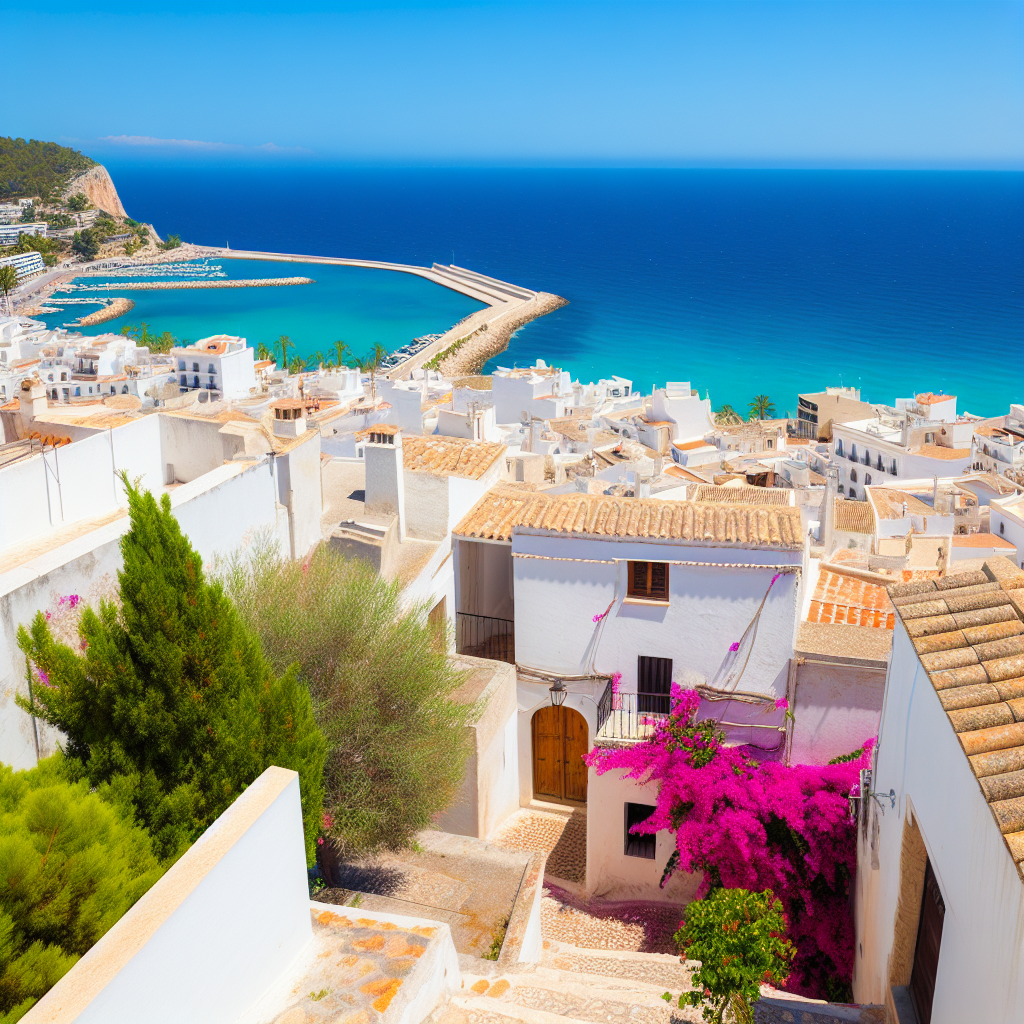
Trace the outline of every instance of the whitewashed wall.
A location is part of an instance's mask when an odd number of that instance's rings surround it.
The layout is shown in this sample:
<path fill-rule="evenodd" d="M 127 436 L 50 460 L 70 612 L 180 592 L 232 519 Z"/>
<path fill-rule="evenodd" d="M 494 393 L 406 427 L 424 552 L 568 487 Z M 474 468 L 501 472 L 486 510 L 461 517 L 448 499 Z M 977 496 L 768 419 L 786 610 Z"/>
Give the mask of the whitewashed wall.
<path fill-rule="evenodd" d="M 659 784 L 650 782 L 641 785 L 639 780 L 624 778 L 624 769 L 614 769 L 599 776 L 594 768 L 589 769 L 588 800 L 589 808 L 600 808 L 601 814 L 588 813 L 586 894 L 612 900 L 645 900 L 688 903 L 702 880 L 699 874 L 675 873 L 663 889 L 660 884 L 664 869 L 675 847 L 674 836 L 666 830 L 656 834 L 655 858 L 651 860 L 625 854 L 626 803 L 635 803 L 655 806 Z"/>
<path fill-rule="evenodd" d="M 1024 886 L 951 724 L 901 622 L 897 624 L 887 683 L 873 787 L 880 794 L 895 790 L 897 807 L 875 814 L 879 832 L 875 859 L 865 841 L 861 841 L 856 892 L 857 937 L 854 996 L 861 1003 L 884 1003 L 888 984 L 888 965 L 900 886 L 901 848 L 905 820 L 910 809 L 919 828 L 946 907 L 931 1020 L 933 1024 L 962 1024 L 969 1021 L 1010 1024 L 1024 1020 Z"/>
<path fill-rule="evenodd" d="M 521 665 L 569 674 L 622 672 L 622 691 L 636 692 L 638 655 L 672 658 L 675 679 L 687 668 L 712 680 L 733 642 L 739 641 L 769 588 L 775 564 L 802 565 L 803 552 L 552 537 L 517 531 L 512 542 L 515 597 L 516 659 Z M 802 572 L 790 572 L 779 577 L 765 604 L 748 668 L 738 687 L 785 697 L 788 665 L 793 649 L 802 585 Z M 765 565 L 764 569 L 670 565 L 669 574 L 670 601 L 667 605 L 636 604 L 626 601 L 628 559 L 727 563 L 738 562 Z M 612 604 L 606 621 L 595 625 L 592 618 Z M 534 554 L 581 561 L 559 561 L 516 556 Z M 612 564 L 594 564 L 598 560 L 617 560 Z"/>

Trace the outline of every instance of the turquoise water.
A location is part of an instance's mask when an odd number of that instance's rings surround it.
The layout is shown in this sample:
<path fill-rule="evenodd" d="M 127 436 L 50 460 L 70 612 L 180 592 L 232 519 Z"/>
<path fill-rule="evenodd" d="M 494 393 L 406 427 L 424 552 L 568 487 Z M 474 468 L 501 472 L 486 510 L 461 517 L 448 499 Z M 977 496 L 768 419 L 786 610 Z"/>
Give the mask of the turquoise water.
<path fill-rule="evenodd" d="M 202 337 L 221 333 L 245 337 L 254 348 L 261 343 L 271 346 L 279 335 L 286 334 L 297 347 L 295 351 L 304 357 L 317 350 L 328 353 L 335 340 L 344 340 L 358 357 L 379 343 L 391 351 L 426 333 L 443 333 L 462 318 L 483 307 L 481 303 L 414 275 L 366 268 L 250 260 L 218 259 L 208 261 L 211 267 L 219 263 L 228 279 L 256 279 L 303 276 L 315 279 L 312 285 L 227 289 L 113 290 L 99 294 L 132 298 L 136 307 L 123 317 L 81 330 L 90 335 L 119 331 L 123 325 L 146 322 L 152 332 L 170 331 L 181 341 L 195 341 Z M 73 304 L 61 312 L 40 317 L 51 327 L 58 327 L 95 309 Z M 76 279 L 86 284 L 128 279 L 113 277 Z M 75 298 L 91 298 L 93 293 L 73 292 Z M 59 302 L 61 293 L 56 293 L 52 301 Z"/>

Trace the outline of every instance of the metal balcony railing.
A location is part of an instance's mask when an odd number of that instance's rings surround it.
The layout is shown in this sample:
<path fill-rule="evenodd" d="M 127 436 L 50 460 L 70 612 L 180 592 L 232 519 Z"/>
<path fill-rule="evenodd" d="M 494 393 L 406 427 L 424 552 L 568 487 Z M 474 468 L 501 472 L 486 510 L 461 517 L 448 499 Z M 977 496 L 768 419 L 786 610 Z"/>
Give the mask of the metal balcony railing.
<path fill-rule="evenodd" d="M 458 612 L 456 616 L 456 644 L 458 653 L 515 664 L 514 621 L 470 613 Z"/>
<path fill-rule="evenodd" d="M 652 735 L 658 723 L 667 718 L 670 708 L 670 697 L 666 694 L 613 693 L 613 684 L 609 682 L 598 703 L 597 722 L 597 739 L 643 740 Z"/>

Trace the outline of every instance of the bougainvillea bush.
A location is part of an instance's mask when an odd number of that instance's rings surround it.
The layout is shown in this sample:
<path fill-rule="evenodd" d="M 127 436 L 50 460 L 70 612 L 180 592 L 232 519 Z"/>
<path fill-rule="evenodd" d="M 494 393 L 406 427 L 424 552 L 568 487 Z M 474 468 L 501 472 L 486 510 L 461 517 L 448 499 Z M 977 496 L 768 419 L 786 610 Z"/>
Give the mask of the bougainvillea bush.
<path fill-rule="evenodd" d="M 771 890 L 781 901 L 789 923 L 788 934 L 797 950 L 787 987 L 800 994 L 836 998 L 847 992 L 853 964 L 853 929 L 849 900 L 856 859 L 855 823 L 850 818 L 847 798 L 869 756 L 870 742 L 858 760 L 824 766 L 789 766 L 752 760 L 750 748 L 724 746 L 724 735 L 711 720 L 697 720 L 701 696 L 673 683 L 671 715 L 659 721 L 651 738 L 626 749 L 594 749 L 585 760 L 601 774 L 612 769 L 626 769 L 625 776 L 660 783 L 655 813 L 633 830 L 643 834 L 669 829 L 676 835 L 676 848 L 666 868 L 662 885 L 675 870 L 704 873 L 697 899 L 718 887 L 756 891 Z"/>

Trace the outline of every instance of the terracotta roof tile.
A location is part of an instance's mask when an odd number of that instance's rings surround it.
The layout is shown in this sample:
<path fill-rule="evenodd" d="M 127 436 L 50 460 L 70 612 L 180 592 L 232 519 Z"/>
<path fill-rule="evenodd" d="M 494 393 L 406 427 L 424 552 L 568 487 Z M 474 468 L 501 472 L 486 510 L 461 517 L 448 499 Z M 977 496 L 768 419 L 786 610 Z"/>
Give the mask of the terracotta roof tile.
<path fill-rule="evenodd" d="M 1024 873 L 1024 610 L 1014 599 L 1024 591 L 1024 572 L 1005 578 L 986 562 L 984 570 L 889 587 L 889 595 L 957 736 L 1022 877 Z"/>
<path fill-rule="evenodd" d="M 708 485 L 697 487 L 691 500 L 698 502 L 733 504 L 746 504 L 787 506 L 791 504 L 792 491 L 778 488 L 747 486 L 736 487 Z"/>
<path fill-rule="evenodd" d="M 865 581 L 857 577 L 825 570 L 820 570 L 807 616 L 807 622 L 857 625 L 890 630 L 894 628 L 894 617 L 892 604 L 883 586 Z"/>
<path fill-rule="evenodd" d="M 1004 538 L 988 533 L 976 533 L 965 535 L 954 535 L 952 539 L 953 547 L 994 549 L 1001 548 L 1015 551 L 1015 546 Z"/>
<path fill-rule="evenodd" d="M 946 461 L 969 460 L 971 453 L 971 448 L 960 448 L 956 449 L 932 444 L 924 444 L 913 450 L 913 454 Z"/>
<path fill-rule="evenodd" d="M 453 530 L 453 534 L 469 538 L 509 541 L 515 526 L 556 533 L 691 541 L 695 543 L 728 543 L 746 546 L 766 546 L 799 550 L 804 542 L 799 509 L 786 507 L 738 505 L 728 506 L 656 499 L 645 499 L 576 493 L 554 495 L 522 489 L 509 485 L 501 485 L 490 490 Z"/>
<path fill-rule="evenodd" d="M 406 471 L 429 473 L 438 476 L 456 476 L 471 479 L 480 479 L 484 474 L 505 452 L 506 446 L 499 443 L 435 435 L 403 435 L 403 464 Z"/>
<path fill-rule="evenodd" d="M 868 486 L 866 490 L 869 500 L 874 507 L 879 519 L 895 520 L 903 518 L 903 507 L 905 502 L 908 514 L 928 516 L 936 515 L 934 509 L 912 494 L 896 489 Z"/>
<path fill-rule="evenodd" d="M 874 534 L 874 521 L 871 508 L 867 502 L 844 499 L 836 497 L 835 502 L 835 529 L 847 532 L 870 534 Z"/>

